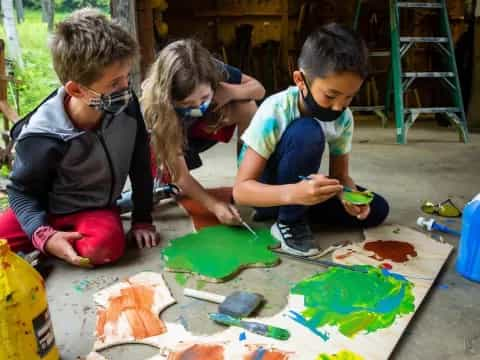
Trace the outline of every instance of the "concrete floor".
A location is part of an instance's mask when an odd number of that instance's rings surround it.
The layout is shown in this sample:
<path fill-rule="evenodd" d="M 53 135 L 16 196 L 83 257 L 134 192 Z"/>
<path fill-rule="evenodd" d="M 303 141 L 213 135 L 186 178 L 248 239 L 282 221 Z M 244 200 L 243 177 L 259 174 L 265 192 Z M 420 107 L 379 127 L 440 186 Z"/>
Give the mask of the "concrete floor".
<path fill-rule="evenodd" d="M 358 183 L 384 195 L 392 205 L 388 222 L 414 227 L 416 218 L 422 214 L 419 208 L 422 200 L 440 201 L 451 197 L 461 207 L 480 190 L 480 134 L 471 134 L 471 144 L 465 145 L 457 142 L 457 136 L 453 130 L 418 124 L 409 132 L 409 144 L 404 146 L 395 145 L 394 128 L 381 129 L 378 122 L 365 124 L 357 120 L 351 167 L 351 172 Z M 392 359 L 480 359 L 480 284 L 469 282 L 458 275 L 454 268 L 456 252 L 454 252 L 394 351 Z M 162 271 L 163 266 L 158 249 L 137 250 L 132 248 L 118 264 L 93 270 L 77 269 L 57 262 L 47 281 L 49 300 L 57 342 L 62 354 L 62 359 L 74 359 L 89 352 L 92 348 L 95 316 L 92 294 L 117 280 L 144 270 Z M 273 269 L 251 269 L 244 271 L 235 279 L 224 284 L 209 284 L 203 289 L 224 293 L 240 288 L 263 293 L 269 301 L 259 315 L 268 316 L 276 313 L 285 305 L 289 287 L 293 283 L 320 270 L 313 265 L 286 260 Z M 182 288 L 170 273 L 165 273 L 165 277 L 178 303 L 165 311 L 161 317 L 168 321 L 179 321 L 195 333 L 213 333 L 221 328 L 205 320 L 205 313 L 214 310 L 214 306 L 187 299 L 181 295 Z M 231 185 L 235 172 L 234 149 L 233 145 L 219 145 L 204 155 L 205 166 L 194 173 L 205 186 Z M 172 203 L 160 205 L 156 212 L 156 224 L 163 237 L 163 246 L 172 238 L 189 232 L 192 226 L 184 213 Z M 324 248 L 333 243 L 346 240 L 357 241 L 361 240 L 361 232 L 341 229 L 317 229 L 318 246 Z M 142 359 L 155 352 L 142 346 L 116 348 L 107 353 L 116 359 Z M 196 287 L 196 279 L 190 278 L 186 286 Z M 444 237 L 456 247 L 459 239 Z M 460 229 L 460 221 L 454 221 L 451 226 Z M 246 217 L 249 209 L 241 209 Z"/>

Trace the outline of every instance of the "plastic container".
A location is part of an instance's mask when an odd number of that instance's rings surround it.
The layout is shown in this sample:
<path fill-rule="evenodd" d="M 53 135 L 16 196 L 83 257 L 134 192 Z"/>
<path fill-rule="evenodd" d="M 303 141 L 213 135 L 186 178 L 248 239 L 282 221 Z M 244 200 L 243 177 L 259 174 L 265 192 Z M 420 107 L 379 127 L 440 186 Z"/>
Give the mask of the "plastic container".
<path fill-rule="evenodd" d="M 480 194 L 478 194 L 464 208 L 462 220 L 462 228 L 459 248 L 456 268 L 459 273 L 466 278 L 480 283 Z"/>
<path fill-rule="evenodd" d="M 54 335 L 48 307 L 44 281 L 38 272 L 24 260 L 10 250 L 6 240 L 0 238 L 0 360 L 59 360 L 59 353 L 55 343 Z"/>

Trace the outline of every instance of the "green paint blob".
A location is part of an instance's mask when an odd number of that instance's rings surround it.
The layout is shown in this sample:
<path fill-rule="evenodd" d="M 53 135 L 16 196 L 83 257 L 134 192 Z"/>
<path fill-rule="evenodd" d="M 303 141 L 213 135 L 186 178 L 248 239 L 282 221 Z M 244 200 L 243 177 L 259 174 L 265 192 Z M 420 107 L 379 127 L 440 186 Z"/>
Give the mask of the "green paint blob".
<path fill-rule="evenodd" d="M 372 192 L 368 191 L 357 191 L 351 190 L 353 191 L 344 191 L 343 194 L 343 199 L 348 202 L 354 205 L 365 205 L 369 204 L 373 201 L 374 195 Z"/>
<path fill-rule="evenodd" d="M 300 282 L 292 288 L 291 293 L 304 296 L 305 309 L 302 314 L 308 326 L 318 328 L 325 325 L 338 326 L 339 331 L 347 337 L 352 337 L 362 331 L 371 332 L 391 326 L 397 317 L 413 312 L 415 308 L 414 303 L 413 284 L 401 276 L 367 265 L 354 265 L 351 270 L 340 268 L 331 268 L 326 272 L 315 275 Z"/>
<path fill-rule="evenodd" d="M 198 233 L 194 233 L 172 240 L 168 247 L 164 248 L 162 252 L 168 270 L 194 273 L 216 281 L 224 280 L 233 275 L 243 268 L 251 266 L 273 266 L 279 262 L 279 257 L 269 249 L 279 246 L 278 242 L 271 236 L 269 229 L 255 229 L 259 238 L 254 238 L 248 230 L 238 227 L 220 225 L 201 229 Z"/>
<path fill-rule="evenodd" d="M 340 353 L 329 355 L 325 354 L 321 354 L 315 359 L 318 360 L 364 360 L 364 358 L 350 351 L 346 350 L 343 350 L 339 352 Z"/>
<path fill-rule="evenodd" d="M 175 279 L 178 284 L 182 286 L 184 286 L 187 282 L 189 278 L 189 275 L 184 273 L 176 273 L 175 275 Z"/>

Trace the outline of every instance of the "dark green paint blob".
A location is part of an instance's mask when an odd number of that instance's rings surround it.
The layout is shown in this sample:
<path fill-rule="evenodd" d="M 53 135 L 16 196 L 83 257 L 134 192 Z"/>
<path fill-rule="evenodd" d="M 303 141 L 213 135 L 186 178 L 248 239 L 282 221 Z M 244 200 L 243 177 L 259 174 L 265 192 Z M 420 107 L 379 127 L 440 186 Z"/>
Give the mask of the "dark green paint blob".
<path fill-rule="evenodd" d="M 368 191 L 357 191 L 351 190 L 353 191 L 344 191 L 343 194 L 343 199 L 348 202 L 354 205 L 365 205 L 369 204 L 373 201 L 374 195 L 372 192 Z"/>
<path fill-rule="evenodd" d="M 360 271 L 354 271 L 342 268 L 331 268 L 325 272 L 303 280 L 292 288 L 291 293 L 304 296 L 305 309 L 302 314 L 309 324 L 319 328 L 325 325 L 338 326 L 339 331 L 347 337 L 352 337 L 362 331 L 371 332 L 391 326 L 397 317 L 415 311 L 413 289 L 413 284 L 401 276 L 367 265 L 356 265 L 351 267 Z"/>
<path fill-rule="evenodd" d="M 255 238 L 244 228 L 220 225 L 201 229 L 198 233 L 194 233 L 172 240 L 169 246 L 162 250 L 162 254 L 165 260 L 167 269 L 171 271 L 188 272 L 198 274 L 208 279 L 216 281 L 224 280 L 232 276 L 241 269 L 251 266 L 273 266 L 279 262 L 279 257 L 269 249 L 279 246 L 278 242 L 271 236 L 269 229 L 256 229 L 259 238 Z"/>

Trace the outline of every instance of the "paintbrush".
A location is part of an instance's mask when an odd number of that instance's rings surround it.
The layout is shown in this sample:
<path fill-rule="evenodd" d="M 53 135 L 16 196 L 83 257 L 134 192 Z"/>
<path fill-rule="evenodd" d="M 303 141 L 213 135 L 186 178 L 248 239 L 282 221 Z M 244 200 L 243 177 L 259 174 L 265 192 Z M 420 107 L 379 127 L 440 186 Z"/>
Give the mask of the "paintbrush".
<path fill-rule="evenodd" d="M 353 189 L 347 186 L 343 185 L 342 184 L 343 188 L 343 191 L 346 192 L 360 192 L 358 191 Z M 313 179 L 309 176 L 298 176 L 299 179 L 304 180 L 310 180 Z"/>
<path fill-rule="evenodd" d="M 294 259 L 301 261 L 310 263 L 315 264 L 326 267 L 337 267 L 353 271 L 365 273 L 368 271 L 363 269 L 354 268 L 351 266 L 333 262 L 333 261 L 319 259 L 315 259 L 307 257 L 296 255 L 295 255 L 274 249 L 272 249 L 272 251 L 281 255 Z"/>
<path fill-rule="evenodd" d="M 285 329 L 277 327 L 256 322 L 246 321 L 235 318 L 225 314 L 217 313 L 210 313 L 209 318 L 214 321 L 225 325 L 236 326 L 244 329 L 254 333 L 260 335 L 273 338 L 279 340 L 288 340 L 290 336 L 289 331 Z"/>
<path fill-rule="evenodd" d="M 255 238 L 258 238 L 258 236 L 256 232 L 242 219 L 240 218 L 239 220 L 242 226 L 244 226 L 248 231 L 253 234 Z"/>

